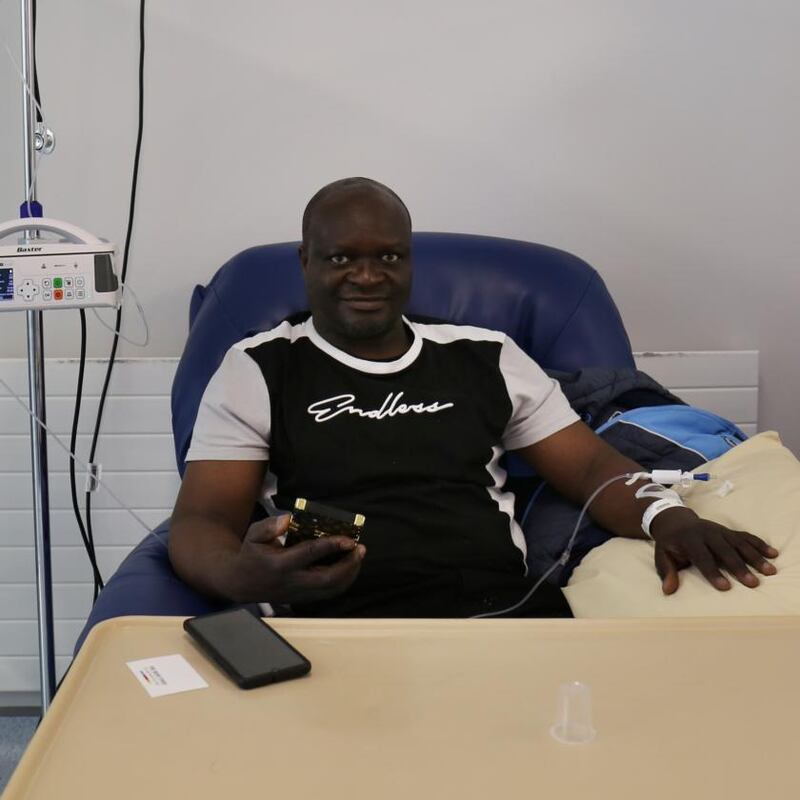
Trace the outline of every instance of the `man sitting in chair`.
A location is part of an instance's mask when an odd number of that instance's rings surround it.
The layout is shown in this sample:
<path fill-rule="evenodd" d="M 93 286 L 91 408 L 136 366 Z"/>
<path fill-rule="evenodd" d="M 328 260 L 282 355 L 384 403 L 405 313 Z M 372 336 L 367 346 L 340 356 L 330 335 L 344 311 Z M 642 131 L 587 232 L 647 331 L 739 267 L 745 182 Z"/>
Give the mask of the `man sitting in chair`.
<path fill-rule="evenodd" d="M 610 447 L 577 418 L 558 386 L 505 333 L 404 317 L 412 280 L 411 221 L 407 207 L 391 189 L 365 178 L 350 178 L 325 186 L 311 199 L 304 213 L 299 257 L 311 310 L 232 346 L 209 384 L 202 400 L 171 525 L 170 558 L 175 571 L 198 591 L 233 602 L 287 605 L 302 616 L 463 617 L 505 609 L 524 597 L 536 576 L 527 576 L 524 537 L 513 516 L 513 497 L 502 489 L 503 472 L 497 463 L 505 451 L 515 451 L 564 496 L 581 505 L 606 479 L 642 468 Z M 674 504 L 647 521 L 663 590 L 667 595 L 679 589 L 678 570 L 693 563 L 718 591 L 731 588 L 721 568 L 750 588 L 760 583 L 753 570 L 771 576 L 776 550 L 757 537 L 704 520 L 687 508 Z M 366 523 L 360 543 L 336 534 L 284 547 L 290 511 L 299 496 L 365 516 Z M 636 486 L 615 481 L 590 506 L 591 518 L 615 535 L 643 539 L 643 514 L 654 498 L 636 499 Z M 545 583 L 515 614 L 546 616 L 569 614 L 560 591 Z M 256 502 L 268 510 L 268 519 L 249 525 Z"/>

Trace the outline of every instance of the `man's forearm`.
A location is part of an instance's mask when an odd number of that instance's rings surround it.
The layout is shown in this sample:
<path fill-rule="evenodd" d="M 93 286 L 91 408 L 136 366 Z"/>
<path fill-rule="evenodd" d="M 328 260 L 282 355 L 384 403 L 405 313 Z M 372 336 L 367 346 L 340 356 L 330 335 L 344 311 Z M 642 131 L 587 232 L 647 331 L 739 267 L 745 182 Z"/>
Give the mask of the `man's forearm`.
<path fill-rule="evenodd" d="M 592 519 L 606 529 L 619 536 L 630 538 L 645 538 L 641 523 L 646 508 L 653 502 L 652 498 L 635 498 L 635 492 L 648 481 L 638 481 L 629 487 L 623 479 L 615 482 L 604 489 L 592 503 L 588 512 Z M 641 465 L 623 456 L 610 447 L 588 466 L 583 483 L 583 497 L 581 502 L 585 502 L 595 489 L 611 478 L 621 474 L 644 471 Z M 653 520 L 653 529 L 680 516 L 682 522 L 697 518 L 695 513 L 687 508 L 677 508 L 664 510 Z"/>
<path fill-rule="evenodd" d="M 184 581 L 202 593 L 223 600 L 238 601 L 238 594 L 234 565 L 241 548 L 241 538 L 223 522 L 200 514 L 182 514 L 172 522 L 170 534 L 169 555 L 174 570 Z"/>
<path fill-rule="evenodd" d="M 623 455 L 596 435 L 583 422 L 577 422 L 553 435 L 518 451 L 527 462 L 564 497 L 581 506 L 607 481 L 621 475 L 645 471 L 641 465 Z M 645 510 L 653 502 L 652 498 L 636 499 L 635 494 L 645 481 L 629 486 L 621 479 L 608 485 L 593 499 L 588 512 L 592 519 L 614 534 L 630 538 L 645 538 L 641 525 Z M 691 524 L 699 518 L 688 508 L 668 508 L 654 518 L 650 532 L 659 531 L 666 526 Z"/>
<path fill-rule="evenodd" d="M 679 585 L 678 570 L 691 564 L 695 565 L 712 585 L 721 590 L 730 589 L 730 583 L 719 570 L 725 569 L 747 587 L 759 585 L 749 566 L 766 575 L 774 574 L 776 568 L 765 559 L 777 557 L 777 551 L 762 540 L 746 532 L 736 532 L 711 521 L 701 519 L 689 507 L 667 507 L 653 518 L 648 530 L 656 543 L 654 557 L 665 595 L 675 592 Z M 519 452 L 559 493 L 581 506 L 606 482 L 619 476 L 643 471 L 640 465 L 624 456 L 594 435 L 584 423 L 577 422 Z M 643 538 L 642 517 L 654 498 L 636 498 L 635 493 L 644 480 L 628 487 L 621 478 L 603 489 L 591 503 L 589 513 L 596 522 L 616 535 L 631 538 Z"/>

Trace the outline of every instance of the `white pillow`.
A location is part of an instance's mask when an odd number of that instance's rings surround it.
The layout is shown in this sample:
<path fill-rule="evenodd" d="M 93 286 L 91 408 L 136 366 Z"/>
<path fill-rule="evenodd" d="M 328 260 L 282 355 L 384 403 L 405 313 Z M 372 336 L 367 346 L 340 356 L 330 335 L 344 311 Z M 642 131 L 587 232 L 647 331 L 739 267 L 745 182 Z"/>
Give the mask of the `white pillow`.
<path fill-rule="evenodd" d="M 765 431 L 696 470 L 712 472 L 716 479 L 707 483 L 696 482 L 684 496 L 684 502 L 701 516 L 737 530 L 753 533 L 778 549 L 781 555 L 773 561 L 778 571 L 773 577 L 758 575 L 761 585 L 751 590 L 733 578 L 731 591 L 721 592 L 713 588 L 693 566 L 679 572 L 680 588 L 671 596 L 663 596 L 660 580 L 655 570 L 652 545 L 646 541 L 615 538 L 589 552 L 574 572 L 564 593 L 575 616 L 585 618 L 696 616 L 743 616 L 800 614 L 800 535 L 800 470 L 800 462 L 783 446 L 777 433 Z M 717 494 L 724 480 L 733 482 L 733 490 L 724 497 Z"/>

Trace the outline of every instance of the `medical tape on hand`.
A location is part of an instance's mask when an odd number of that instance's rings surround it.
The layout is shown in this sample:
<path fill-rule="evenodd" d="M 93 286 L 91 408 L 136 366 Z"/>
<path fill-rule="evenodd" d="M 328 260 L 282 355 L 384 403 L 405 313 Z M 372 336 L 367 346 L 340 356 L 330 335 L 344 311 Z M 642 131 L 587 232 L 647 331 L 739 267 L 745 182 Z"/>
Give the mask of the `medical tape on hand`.
<path fill-rule="evenodd" d="M 655 498 L 655 502 L 647 506 L 642 517 L 642 528 L 645 536 L 652 541 L 654 536 L 650 533 L 650 527 L 657 515 L 669 508 L 683 508 L 683 501 L 678 493 L 673 489 L 669 489 L 659 483 L 649 483 L 644 486 L 640 486 L 636 491 L 635 497 L 639 500 L 649 497 Z"/>
<path fill-rule="evenodd" d="M 649 539 L 653 540 L 650 529 L 653 519 L 660 513 L 668 508 L 685 506 L 682 500 L 675 491 L 655 483 L 651 483 L 639 488 L 634 495 L 638 499 L 651 498 L 655 500 L 646 509 L 643 515 L 641 526 L 644 533 Z"/>
<path fill-rule="evenodd" d="M 650 504 L 645 511 L 642 520 L 641 526 L 643 531 L 650 540 L 655 541 L 650 531 L 650 527 L 653 520 L 657 515 L 668 508 L 679 507 L 685 506 L 680 500 L 676 501 L 670 498 L 666 498 L 656 501 Z"/>
<path fill-rule="evenodd" d="M 636 491 L 635 496 L 637 499 L 650 498 L 658 499 L 669 498 L 677 501 L 682 504 L 681 498 L 675 490 L 656 483 L 650 483 L 641 487 Z"/>

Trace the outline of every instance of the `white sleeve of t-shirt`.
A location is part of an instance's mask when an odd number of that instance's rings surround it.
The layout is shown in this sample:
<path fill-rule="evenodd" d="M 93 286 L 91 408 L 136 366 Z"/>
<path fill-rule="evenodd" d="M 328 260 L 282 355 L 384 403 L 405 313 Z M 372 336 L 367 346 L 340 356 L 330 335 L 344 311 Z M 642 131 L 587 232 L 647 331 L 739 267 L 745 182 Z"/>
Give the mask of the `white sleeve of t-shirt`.
<path fill-rule="evenodd" d="M 200 404 L 186 461 L 209 460 L 250 460 L 265 461 L 269 459 L 270 411 L 270 398 L 262 372 L 254 360 L 243 350 L 234 345 L 226 354 L 220 366 L 212 377 L 204 393 Z"/>
<path fill-rule="evenodd" d="M 512 412 L 503 435 L 503 447 L 507 450 L 516 450 L 538 442 L 580 419 L 569 404 L 557 381 L 550 378 L 511 338 L 506 337 L 501 349 L 499 364 L 512 405 Z"/>

